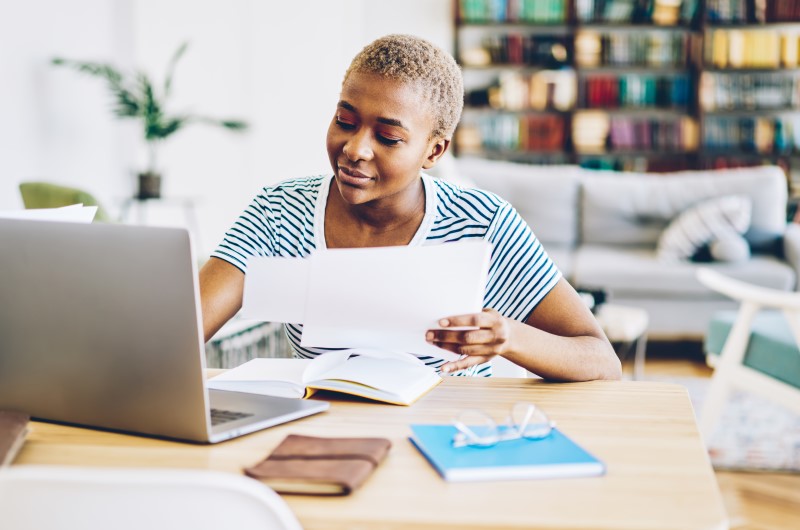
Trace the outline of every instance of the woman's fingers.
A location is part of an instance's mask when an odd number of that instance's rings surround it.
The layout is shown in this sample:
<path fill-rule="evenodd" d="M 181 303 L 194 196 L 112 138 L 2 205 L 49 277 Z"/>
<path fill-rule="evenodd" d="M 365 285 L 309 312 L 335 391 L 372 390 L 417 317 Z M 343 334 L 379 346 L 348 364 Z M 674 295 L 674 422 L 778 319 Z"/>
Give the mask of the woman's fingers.
<path fill-rule="evenodd" d="M 492 343 L 498 340 L 497 335 L 494 329 L 456 330 L 446 330 L 431 330 L 427 332 L 426 337 L 428 341 L 438 345 L 440 343 L 475 344 L 479 344 Z"/>
<path fill-rule="evenodd" d="M 446 363 L 440 367 L 442 373 L 449 373 L 468 368 L 475 365 L 482 364 L 489 361 L 494 356 L 470 356 L 463 359 Z"/>
<path fill-rule="evenodd" d="M 468 327 L 489 328 L 496 324 L 502 317 L 497 311 L 490 309 L 484 309 L 483 313 L 478 313 L 452 316 L 444 318 L 439 321 L 439 325 L 443 327 Z"/>

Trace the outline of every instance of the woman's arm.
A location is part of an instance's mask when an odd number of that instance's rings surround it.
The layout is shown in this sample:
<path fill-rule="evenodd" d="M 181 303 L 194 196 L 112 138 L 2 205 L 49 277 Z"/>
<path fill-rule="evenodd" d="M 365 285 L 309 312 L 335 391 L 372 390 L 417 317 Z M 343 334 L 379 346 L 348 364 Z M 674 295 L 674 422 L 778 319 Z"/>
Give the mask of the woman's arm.
<path fill-rule="evenodd" d="M 243 298 L 244 274 L 240 269 L 223 260 L 212 257 L 202 268 L 199 274 L 201 304 L 205 342 L 209 340 L 241 307 Z"/>
<path fill-rule="evenodd" d="M 453 352 L 468 356 L 463 359 L 447 363 L 441 369 L 445 372 L 450 372 L 488 361 L 496 355 L 502 355 L 509 360 L 546 379 L 568 381 L 579 381 L 599 379 L 620 379 L 621 367 L 619 360 L 596 320 L 570 284 L 562 278 L 539 304 L 524 323 L 504 317 L 494 310 L 486 310 L 482 313 L 449 317 L 439 322 L 443 328 L 451 326 L 475 326 L 481 329 L 466 331 L 430 330 L 427 335 L 429 342 Z"/>

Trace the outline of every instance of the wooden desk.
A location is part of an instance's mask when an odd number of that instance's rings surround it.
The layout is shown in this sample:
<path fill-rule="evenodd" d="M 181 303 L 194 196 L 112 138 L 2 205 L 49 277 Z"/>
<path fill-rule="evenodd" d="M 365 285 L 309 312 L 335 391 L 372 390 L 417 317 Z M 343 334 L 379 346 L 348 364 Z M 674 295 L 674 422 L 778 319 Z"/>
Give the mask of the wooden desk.
<path fill-rule="evenodd" d="M 685 388 L 672 384 L 630 381 L 551 384 L 525 379 L 450 378 L 411 407 L 382 405 L 324 394 L 333 403 L 329 412 L 213 446 L 199 446 L 36 422 L 15 464 L 63 464 L 67 465 L 208 468 L 240 473 L 242 468 L 263 459 L 287 433 L 338 436 L 387 436 L 394 444 L 386 460 L 362 488 L 347 498 L 284 496 L 305 528 L 454 528 L 658 529 L 727 529 L 726 517 L 712 469 L 703 447 Z M 407 440 L 410 422 L 448 422 L 454 412 L 466 407 L 482 407 L 499 419 L 504 418 L 511 404 L 521 399 L 539 404 L 559 425 L 562 430 L 607 463 L 608 473 L 605 477 L 455 484 L 444 482 Z"/>

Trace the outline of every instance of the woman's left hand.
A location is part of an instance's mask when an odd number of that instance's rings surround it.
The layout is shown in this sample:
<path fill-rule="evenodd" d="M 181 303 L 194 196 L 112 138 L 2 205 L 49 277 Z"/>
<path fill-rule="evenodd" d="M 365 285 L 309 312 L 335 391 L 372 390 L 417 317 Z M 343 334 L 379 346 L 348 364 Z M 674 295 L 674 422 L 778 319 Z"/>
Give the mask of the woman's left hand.
<path fill-rule="evenodd" d="M 484 309 L 482 313 L 470 314 L 448 317 L 440 320 L 439 324 L 443 329 L 428 330 L 426 334 L 426 340 L 434 345 L 465 357 L 456 361 L 445 363 L 441 368 L 442 373 L 448 373 L 464 369 L 474 365 L 484 363 L 496 356 L 503 354 L 510 350 L 511 327 L 507 319 L 494 309 Z M 446 329 L 468 327 L 478 329 Z"/>

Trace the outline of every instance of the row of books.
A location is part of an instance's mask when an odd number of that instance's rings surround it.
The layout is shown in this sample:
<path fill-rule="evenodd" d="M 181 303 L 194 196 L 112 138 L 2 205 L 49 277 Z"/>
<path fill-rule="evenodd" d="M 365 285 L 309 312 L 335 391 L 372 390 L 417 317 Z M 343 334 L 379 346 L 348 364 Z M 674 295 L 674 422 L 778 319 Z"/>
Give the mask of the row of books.
<path fill-rule="evenodd" d="M 707 31 L 707 36 L 704 40 L 704 62 L 716 68 L 754 68 L 775 69 L 781 67 L 797 67 L 799 63 L 798 58 L 800 54 L 800 36 L 797 32 L 779 31 L 772 29 L 715 29 Z"/>
<path fill-rule="evenodd" d="M 652 23 L 660 25 L 674 25 L 691 22 L 697 9 L 698 0 L 575 0 L 576 18 L 582 22 L 644 23 Z"/>
<path fill-rule="evenodd" d="M 728 150 L 732 149 L 761 154 L 786 154 L 800 151 L 800 118 L 795 117 L 713 117 L 705 120 L 703 132 L 703 146 L 708 149 Z"/>
<path fill-rule="evenodd" d="M 699 87 L 699 103 L 701 108 L 706 111 L 729 110 L 749 110 L 768 109 L 779 110 L 797 108 L 799 103 L 800 84 L 798 77 L 779 72 L 767 73 L 740 73 L 736 74 L 703 72 L 700 78 Z"/>
<path fill-rule="evenodd" d="M 766 21 L 774 22 L 795 21 L 800 21 L 800 0 L 756 0 L 756 3 L 762 3 L 766 2 L 765 17 Z"/>
<path fill-rule="evenodd" d="M 604 156 L 583 156 L 579 161 L 579 165 L 585 169 L 604 170 L 639 172 L 670 172 L 693 169 L 693 163 L 685 158 L 670 156 L 656 158 L 650 157 L 625 155 L 621 156 L 608 155 Z"/>
<path fill-rule="evenodd" d="M 763 21 L 765 17 L 765 0 L 706 0 L 706 17 L 709 22 L 732 23 L 744 23 L 758 21 Z"/>
<path fill-rule="evenodd" d="M 566 111 L 575 107 L 576 95 L 576 75 L 574 70 L 543 70 L 529 74 L 513 71 L 506 71 L 499 75 L 496 81 L 492 86 L 467 90 L 465 97 L 465 101 L 468 106 L 473 107 L 488 106 L 492 108 L 516 111 L 527 110 L 551 110 Z"/>
<path fill-rule="evenodd" d="M 616 66 L 640 66 L 657 67 L 674 66 L 681 67 L 686 66 L 689 46 L 689 33 L 662 32 L 612 33 L 602 34 L 594 31 L 582 30 L 575 35 L 575 59 L 578 66 L 588 67 L 605 65 Z"/>
<path fill-rule="evenodd" d="M 520 151 L 559 152 L 564 150 L 566 125 L 564 116 L 558 115 L 528 115 L 499 114 L 481 116 L 473 120 L 462 120 L 456 134 L 456 142 L 462 152 L 503 151 Z"/>
<path fill-rule="evenodd" d="M 601 111 L 578 112 L 572 119 L 572 142 L 575 153 L 603 153 L 611 150 L 618 151 L 648 151 L 691 152 L 697 150 L 699 142 L 699 130 L 696 120 L 688 116 L 671 117 L 662 119 L 650 118 L 613 116 Z"/>
<path fill-rule="evenodd" d="M 677 118 L 653 119 L 612 116 L 610 120 L 610 125 L 608 145 L 610 149 L 619 150 L 656 150 L 690 152 L 697 149 L 699 142 L 699 130 L 696 120 L 688 116 L 682 116 Z"/>
<path fill-rule="evenodd" d="M 691 85 L 690 76 L 683 74 L 672 76 L 658 76 L 647 74 L 624 74 L 613 76 L 599 75 L 586 77 L 580 80 L 578 87 L 578 106 L 582 108 L 607 108 L 611 107 L 634 108 L 652 107 L 671 108 L 686 108 L 689 102 Z"/>
<path fill-rule="evenodd" d="M 467 23 L 496 22 L 562 23 L 566 21 L 567 5 L 567 0 L 459 0 L 458 5 L 459 9 L 458 14 L 461 21 Z"/>
<path fill-rule="evenodd" d="M 754 23 L 800 21 L 800 0 L 706 0 L 707 20 L 713 23 Z"/>
<path fill-rule="evenodd" d="M 480 66 L 513 64 L 538 66 L 548 68 L 560 67 L 572 63 L 572 38 L 564 36 L 536 36 L 514 32 L 491 35 L 482 38 L 480 49 L 482 53 L 477 51 L 473 48 L 467 48 L 460 53 L 461 63 L 467 66 Z"/>

